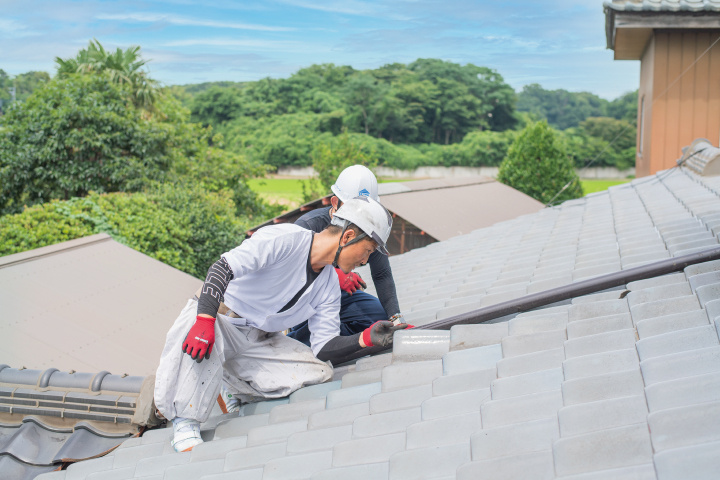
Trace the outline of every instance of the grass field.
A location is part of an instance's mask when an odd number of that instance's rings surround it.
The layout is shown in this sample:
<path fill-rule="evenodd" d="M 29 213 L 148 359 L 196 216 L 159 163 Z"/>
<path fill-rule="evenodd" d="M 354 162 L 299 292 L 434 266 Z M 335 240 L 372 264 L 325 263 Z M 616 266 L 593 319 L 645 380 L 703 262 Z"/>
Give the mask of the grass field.
<path fill-rule="evenodd" d="M 623 184 L 631 181 L 631 179 L 613 180 L 580 180 L 585 194 L 593 193 L 605 190 L 612 186 Z"/>
<path fill-rule="evenodd" d="M 269 202 L 284 205 L 289 209 L 297 208 L 302 202 L 302 198 L 301 179 L 293 178 L 267 178 L 263 179 L 253 179 L 248 182 L 249 186 Z M 617 185 L 629 182 L 629 179 L 621 180 L 581 180 L 584 192 L 586 194 L 592 193 L 605 190 L 611 186 Z M 380 182 L 399 181 L 405 181 L 408 179 L 387 179 Z"/>

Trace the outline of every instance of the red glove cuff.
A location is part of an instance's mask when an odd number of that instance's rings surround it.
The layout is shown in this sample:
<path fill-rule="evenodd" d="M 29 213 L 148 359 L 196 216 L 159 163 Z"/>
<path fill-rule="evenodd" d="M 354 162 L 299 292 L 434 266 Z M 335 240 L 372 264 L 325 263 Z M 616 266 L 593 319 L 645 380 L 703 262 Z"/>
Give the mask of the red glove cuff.
<path fill-rule="evenodd" d="M 366 347 L 370 347 L 374 346 L 371 340 L 371 331 L 374 325 L 379 322 L 378 320 L 378 322 L 374 322 L 371 326 L 365 329 L 362 333 L 362 340 Z"/>

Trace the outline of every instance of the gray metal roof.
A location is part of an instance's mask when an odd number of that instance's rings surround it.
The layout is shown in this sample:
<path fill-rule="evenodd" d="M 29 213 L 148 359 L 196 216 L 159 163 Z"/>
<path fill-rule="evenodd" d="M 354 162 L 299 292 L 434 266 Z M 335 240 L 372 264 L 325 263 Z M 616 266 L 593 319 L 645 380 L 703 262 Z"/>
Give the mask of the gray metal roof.
<path fill-rule="evenodd" d="M 0 364 L 41 369 L 55 368 L 67 372 L 71 370 L 88 372 L 109 371 L 113 373 L 144 376 L 154 374 L 167 331 L 182 307 L 200 285 L 201 281 L 119 243 L 102 234 L 0 258 Z"/>
<path fill-rule="evenodd" d="M 720 0 L 614 0 L 611 2 L 604 2 L 605 6 L 617 11 L 632 11 L 669 12 L 688 11 L 692 12 L 705 11 L 711 11 L 715 12 L 720 11 Z"/>
<path fill-rule="evenodd" d="M 489 479 L 656 479 L 716 478 L 720 465 L 720 343 L 717 330 L 720 319 L 720 260 L 688 267 L 682 272 L 633 282 L 620 289 L 596 293 L 491 324 L 453 326 L 450 331 L 411 330 L 397 334 L 392 353 L 361 359 L 351 366 L 336 368 L 334 382 L 303 388 L 287 398 L 244 406 L 240 415 L 213 415 L 203 427 L 205 443 L 186 453 L 173 453 L 169 445 L 171 429 L 154 430 L 129 440 L 111 454 L 72 465 L 68 470 L 41 475 L 42 480 L 114 478 L 193 479 L 406 479 L 429 478 Z M 488 227 L 391 258 L 402 308 L 409 322 L 417 325 L 582 279 L 717 246 L 720 232 L 720 177 L 700 177 L 685 169 L 677 168 L 609 190 Z"/>

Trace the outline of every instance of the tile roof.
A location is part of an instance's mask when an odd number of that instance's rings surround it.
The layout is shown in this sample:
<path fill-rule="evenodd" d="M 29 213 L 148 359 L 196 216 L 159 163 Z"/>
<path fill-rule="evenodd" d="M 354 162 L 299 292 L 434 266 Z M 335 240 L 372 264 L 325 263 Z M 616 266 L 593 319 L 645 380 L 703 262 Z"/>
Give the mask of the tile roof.
<path fill-rule="evenodd" d="M 38 474 L 58 469 L 64 464 L 102 455 L 119 445 L 129 437 L 138 433 L 140 423 L 145 423 L 151 407 L 154 377 L 122 377 L 103 372 L 96 374 L 68 373 L 52 369 L 45 371 L 10 368 L 6 365 L 0 365 L 0 470 L 5 478 L 22 479 L 33 478 Z"/>
<path fill-rule="evenodd" d="M 417 330 L 397 333 L 393 351 L 337 368 L 333 383 L 302 388 L 287 398 L 246 405 L 239 416 L 213 414 L 202 430 L 206 443 L 179 455 L 169 450 L 170 429 L 153 430 L 129 440 L 111 454 L 37 477 L 43 480 L 112 478 L 193 479 L 396 479 L 437 478 L 479 479 L 554 478 L 585 480 L 604 478 L 649 479 L 716 478 L 720 463 L 720 343 L 717 330 L 720 319 L 720 260 L 689 266 L 681 272 L 635 281 L 623 286 L 514 316 L 499 323 L 454 326 L 447 332 Z M 685 169 L 676 168 L 631 183 L 391 258 L 401 302 L 408 320 L 417 325 L 582 279 L 717 246 L 720 232 L 720 177 L 700 177 Z"/>
<path fill-rule="evenodd" d="M 710 11 L 715 12 L 720 11 L 720 0 L 612 0 L 612 2 L 605 2 L 605 6 L 617 11 L 633 11 L 668 12 L 687 11 L 691 12 L 706 11 Z"/>

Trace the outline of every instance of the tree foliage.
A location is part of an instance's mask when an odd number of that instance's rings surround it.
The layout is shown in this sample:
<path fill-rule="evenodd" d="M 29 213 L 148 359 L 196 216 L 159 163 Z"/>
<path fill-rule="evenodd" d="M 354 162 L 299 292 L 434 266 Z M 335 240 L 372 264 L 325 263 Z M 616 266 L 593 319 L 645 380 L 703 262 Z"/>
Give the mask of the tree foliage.
<path fill-rule="evenodd" d="M 552 90 L 546 90 L 536 83 L 524 87 L 522 91 L 518 96 L 517 110 L 521 112 L 529 112 L 539 119 L 546 119 L 549 125 L 562 130 L 573 127 L 577 127 L 586 119 L 592 117 L 609 117 L 634 123 L 637 115 L 637 91 L 628 93 L 610 102 L 594 94 L 587 92 L 570 92 L 564 89 Z"/>
<path fill-rule="evenodd" d="M 113 83 L 128 86 L 134 105 L 147 109 L 152 109 L 159 93 L 159 83 L 155 80 L 150 78 L 143 68 L 147 62 L 141 58 L 139 46 L 132 46 L 124 50 L 117 48 L 115 52 L 107 51 L 96 39 L 90 41 L 86 49 L 81 49 L 74 58 L 64 59 L 56 57 L 57 69 L 57 76 L 62 77 L 68 75 L 80 73 L 95 73 L 106 74 Z"/>
<path fill-rule="evenodd" d="M 518 136 L 509 149 L 507 157 L 500 166 L 498 180 L 530 196 L 543 203 L 558 203 L 571 199 L 581 197 L 583 193 L 581 184 L 563 144 L 557 133 L 550 128 L 546 122 L 542 121 L 527 126 Z"/>
<path fill-rule="evenodd" d="M 164 184 L 144 193 L 120 193 L 106 194 L 92 193 L 82 198 L 77 197 L 64 201 L 54 201 L 31 207 L 20 213 L 0 217 L 0 256 L 16 253 L 98 233 L 109 233 L 115 240 L 196 277 L 203 279 L 210 265 L 224 252 L 238 245 L 242 240 L 245 229 L 249 227 L 249 223 L 236 216 L 233 201 L 227 194 L 210 193 L 199 185 L 184 185 Z"/>
<path fill-rule="evenodd" d="M 0 212 L 18 212 L 22 206 L 85 195 L 92 190 L 102 192 L 139 190 L 150 181 L 163 179 L 170 165 L 169 146 L 170 131 L 167 124 L 146 119 L 134 108 L 128 106 L 128 86 L 114 84 L 107 76 L 74 74 L 47 83 L 25 102 L 10 110 L 2 120 L 4 127 L 0 135 Z"/>
<path fill-rule="evenodd" d="M 363 145 L 345 131 L 342 134 L 325 143 L 321 143 L 316 146 L 312 154 L 313 166 L 317 176 L 304 181 L 302 185 L 303 201 L 307 202 L 325 195 L 331 191 L 331 187 L 341 172 L 347 167 L 359 164 L 367 167 L 372 171 L 378 164 L 377 153 L 371 146 Z"/>

